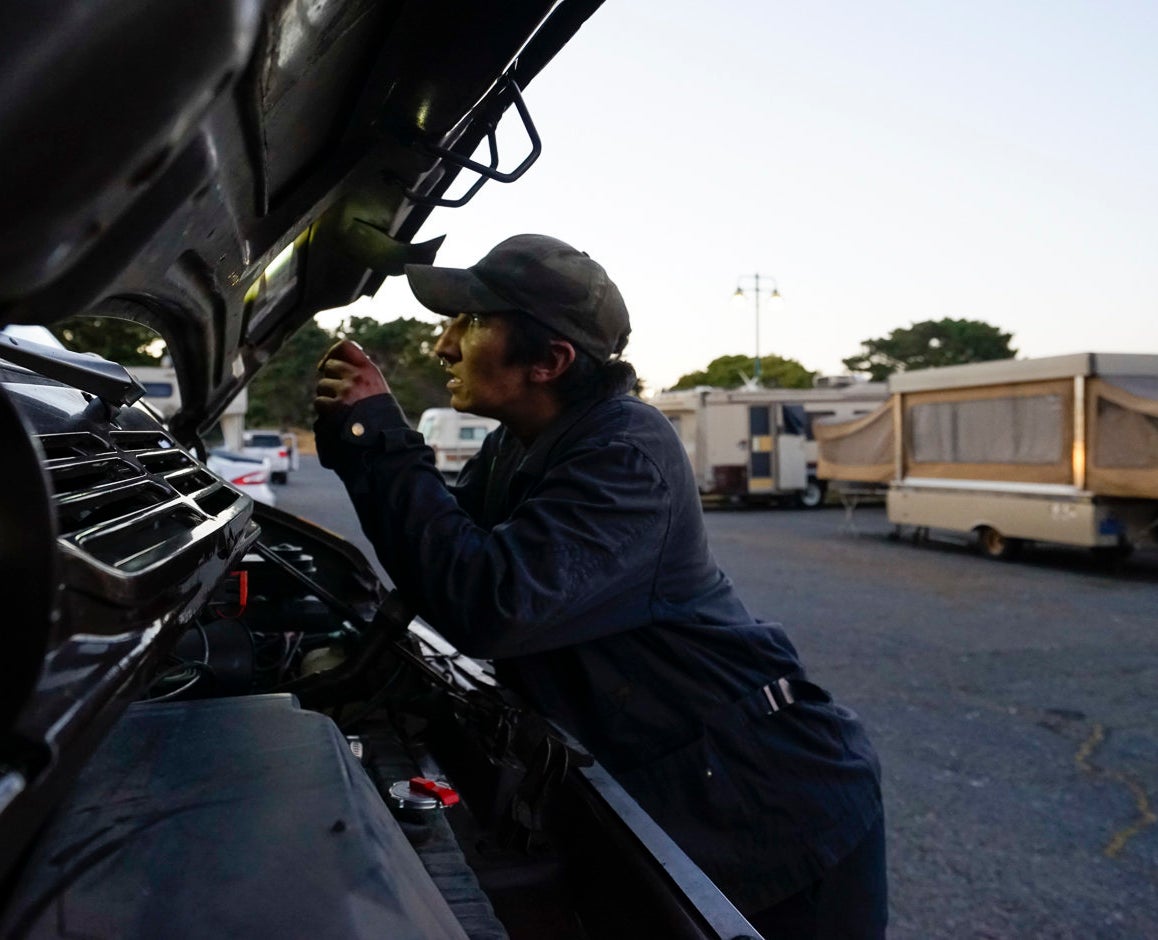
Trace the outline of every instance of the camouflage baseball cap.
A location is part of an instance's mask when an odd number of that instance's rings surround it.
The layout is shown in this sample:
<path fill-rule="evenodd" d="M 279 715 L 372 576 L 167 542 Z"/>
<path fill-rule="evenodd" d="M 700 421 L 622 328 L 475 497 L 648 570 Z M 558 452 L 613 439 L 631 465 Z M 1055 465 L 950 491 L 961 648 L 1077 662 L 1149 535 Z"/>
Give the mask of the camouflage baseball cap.
<path fill-rule="evenodd" d="M 505 239 L 472 267 L 464 269 L 408 264 L 404 269 L 414 295 L 427 309 L 449 316 L 465 313 L 520 311 L 561 335 L 602 363 L 624 350 L 630 331 L 630 320 L 620 292 L 603 268 L 586 254 L 557 239 L 545 235 L 524 234 Z"/>

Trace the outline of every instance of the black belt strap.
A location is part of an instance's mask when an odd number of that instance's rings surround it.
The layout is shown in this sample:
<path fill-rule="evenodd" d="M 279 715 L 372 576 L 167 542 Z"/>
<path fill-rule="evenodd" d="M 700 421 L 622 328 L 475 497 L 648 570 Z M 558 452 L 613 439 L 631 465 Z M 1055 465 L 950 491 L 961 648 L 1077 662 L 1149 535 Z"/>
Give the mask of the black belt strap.
<path fill-rule="evenodd" d="M 767 707 L 766 714 L 773 714 L 789 706 L 795 702 L 797 697 L 794 693 L 795 681 L 785 676 L 777 679 L 761 687 L 760 691 L 765 698 Z"/>

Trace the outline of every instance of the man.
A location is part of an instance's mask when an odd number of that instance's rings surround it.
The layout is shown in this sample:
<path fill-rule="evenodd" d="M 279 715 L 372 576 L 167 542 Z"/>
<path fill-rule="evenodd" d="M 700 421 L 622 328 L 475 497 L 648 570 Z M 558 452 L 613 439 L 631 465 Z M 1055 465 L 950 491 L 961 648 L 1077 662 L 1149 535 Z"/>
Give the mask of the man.
<path fill-rule="evenodd" d="M 317 440 L 322 463 L 338 471 L 386 571 L 419 614 L 467 655 L 494 660 L 499 679 L 576 736 L 763 932 L 776 937 L 881 937 L 887 917 L 882 811 L 876 758 L 856 718 L 806 678 L 794 648 L 778 626 L 754 621 L 709 552 L 694 474 L 672 425 L 654 408 L 628 394 L 636 374 L 620 357 L 631 327 L 624 301 L 603 268 L 583 253 L 546 235 L 521 235 L 505 240 L 470 269 L 407 266 L 410 288 L 426 307 L 451 318 L 435 349 L 448 371 L 452 406 L 501 421 L 452 488 L 445 485 L 422 438 L 409 429 L 381 374 L 354 343 L 338 343 L 319 364 Z"/>

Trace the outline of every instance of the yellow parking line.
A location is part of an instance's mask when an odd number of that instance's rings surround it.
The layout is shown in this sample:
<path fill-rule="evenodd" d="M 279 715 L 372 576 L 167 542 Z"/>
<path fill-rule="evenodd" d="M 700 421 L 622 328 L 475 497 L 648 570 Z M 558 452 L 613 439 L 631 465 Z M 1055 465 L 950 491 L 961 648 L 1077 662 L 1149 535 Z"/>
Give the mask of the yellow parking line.
<path fill-rule="evenodd" d="M 1146 828 L 1158 822 L 1158 817 L 1151 807 L 1148 795 L 1139 783 L 1124 773 L 1092 764 L 1090 758 L 1094 752 L 1105 740 L 1105 732 L 1102 724 L 1095 724 L 1090 736 L 1081 744 L 1075 756 L 1075 761 L 1079 769 L 1092 775 L 1102 775 L 1124 785 L 1132 795 L 1139 818 L 1127 826 L 1117 831 L 1103 849 L 1105 857 L 1114 858 L 1120 854 L 1129 840 Z"/>

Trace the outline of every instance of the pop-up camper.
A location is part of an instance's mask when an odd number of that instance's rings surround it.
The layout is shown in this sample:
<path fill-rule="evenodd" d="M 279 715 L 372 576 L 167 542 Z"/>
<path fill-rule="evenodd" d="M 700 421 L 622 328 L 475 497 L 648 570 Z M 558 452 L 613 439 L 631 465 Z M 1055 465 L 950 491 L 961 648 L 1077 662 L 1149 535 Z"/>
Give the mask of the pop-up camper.
<path fill-rule="evenodd" d="M 985 554 L 1005 558 L 1030 539 L 1123 552 L 1151 537 L 1158 522 L 1158 355 L 1088 353 L 1027 360 L 1009 360 L 900 373 L 889 378 L 890 399 L 873 413 L 852 421 L 818 423 L 813 429 L 818 442 L 818 477 L 843 484 L 887 486 L 888 520 L 922 535 L 935 529 L 974 534 Z"/>

